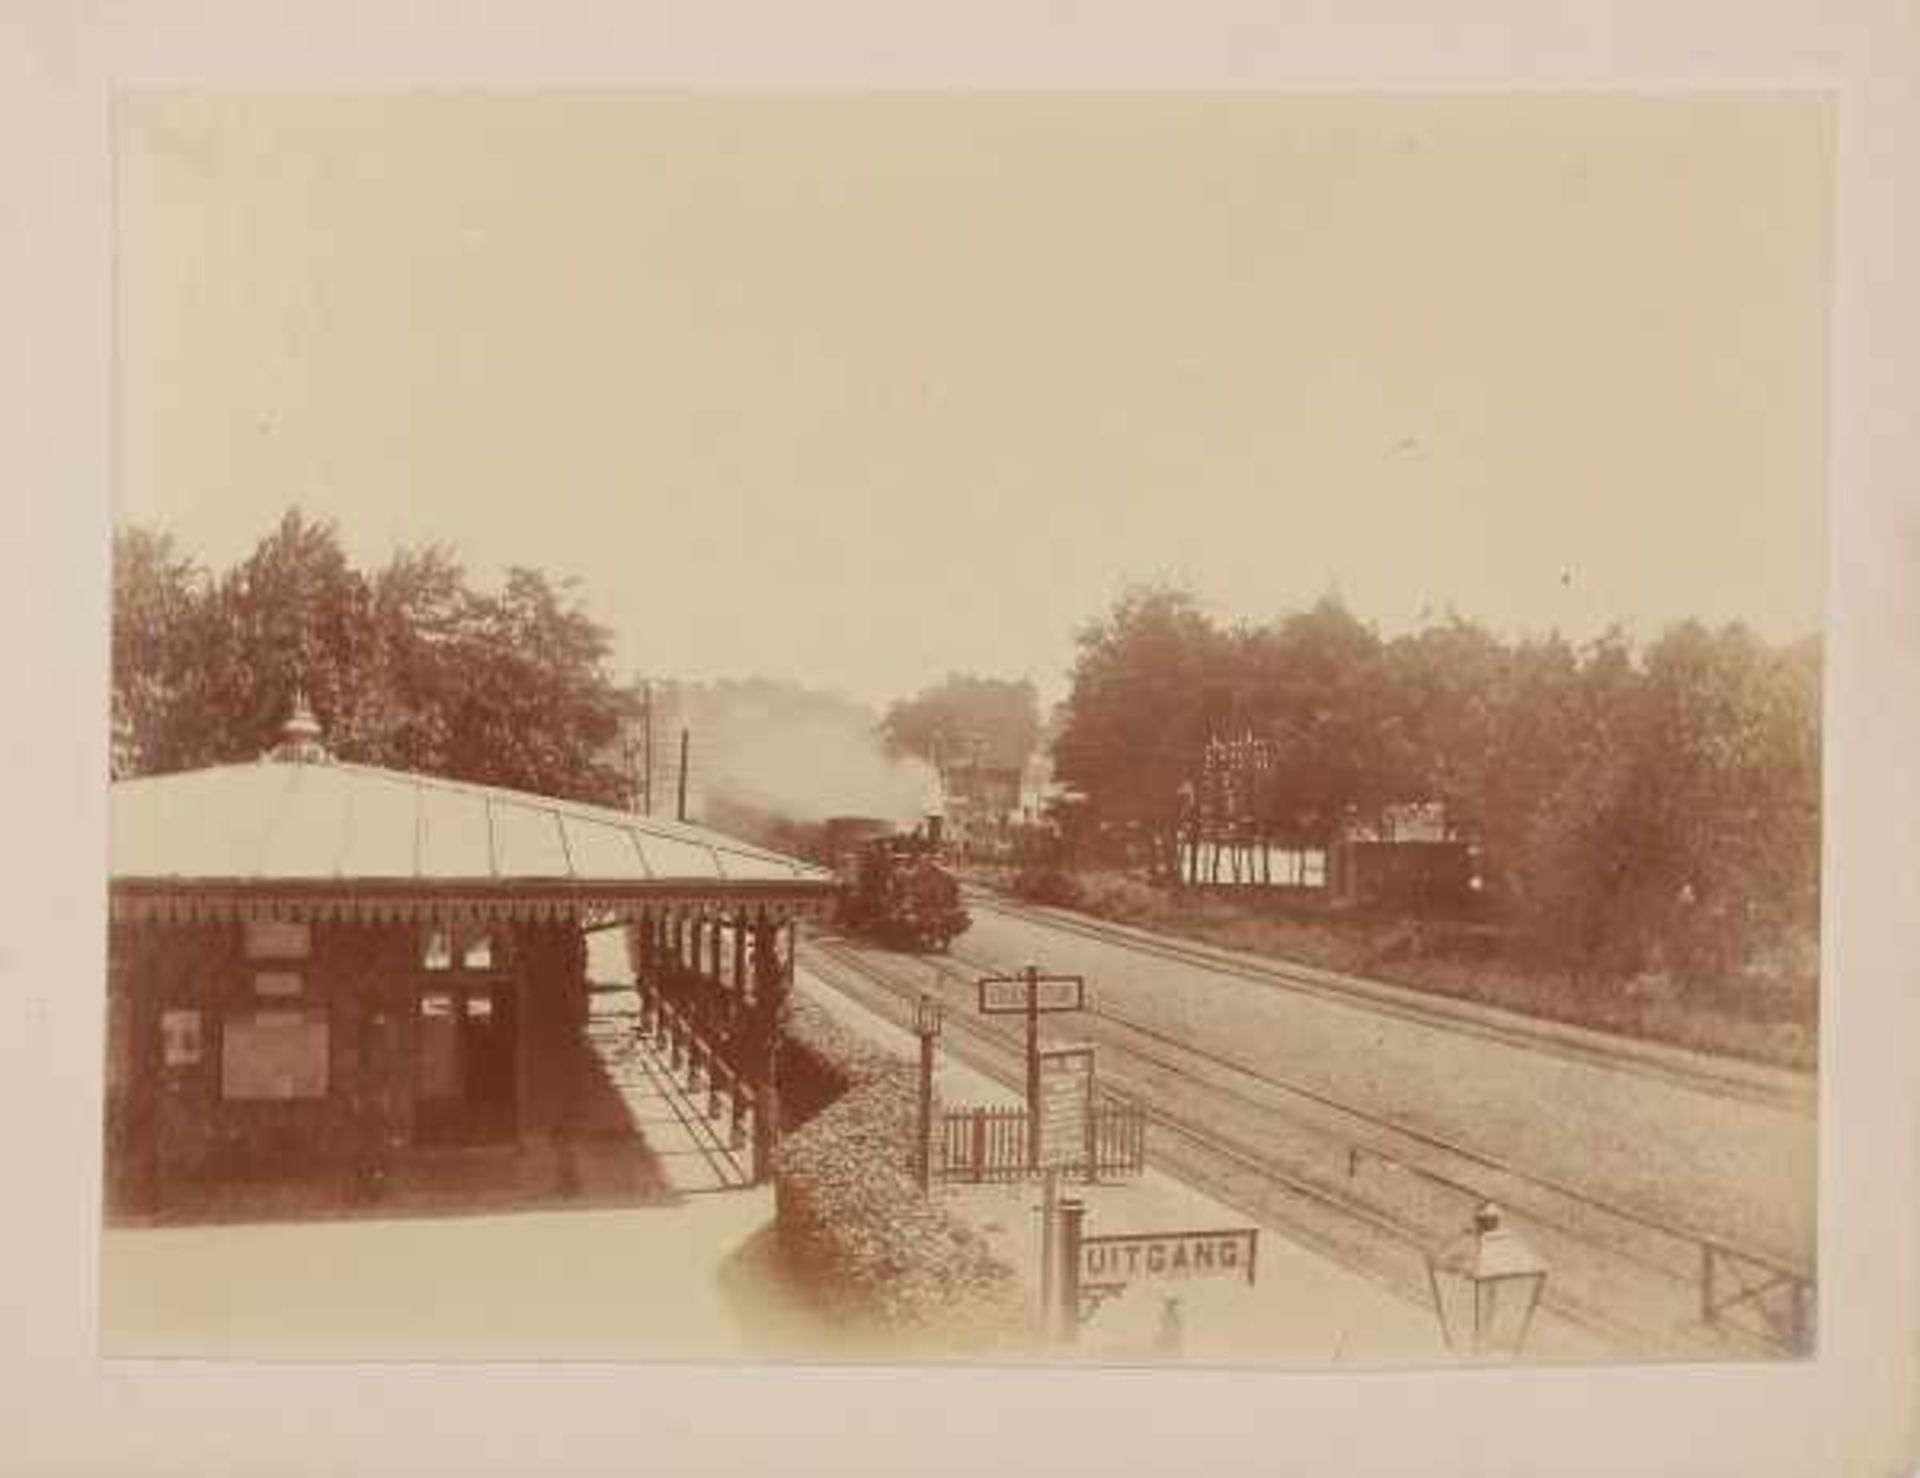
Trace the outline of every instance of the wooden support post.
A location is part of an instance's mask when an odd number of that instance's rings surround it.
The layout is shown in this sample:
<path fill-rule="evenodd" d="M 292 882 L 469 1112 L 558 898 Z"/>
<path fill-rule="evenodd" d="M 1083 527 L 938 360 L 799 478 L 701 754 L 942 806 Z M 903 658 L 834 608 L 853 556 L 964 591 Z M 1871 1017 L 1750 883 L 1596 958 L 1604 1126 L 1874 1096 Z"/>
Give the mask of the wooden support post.
<path fill-rule="evenodd" d="M 730 1148 L 737 1152 L 746 1146 L 746 1117 L 748 1098 L 744 1083 L 737 1071 L 732 1078 L 732 1090 L 729 1141 Z"/>
<path fill-rule="evenodd" d="M 755 1038 L 759 1056 L 754 1093 L 755 1126 L 754 1147 L 754 1180 L 759 1183 L 770 1177 L 780 1134 L 779 1062 L 789 976 L 779 957 L 779 925 L 764 917 L 755 924 L 754 946 L 755 966 Z"/>
<path fill-rule="evenodd" d="M 977 1107 L 973 1110 L 971 1143 L 973 1178 L 977 1183 L 984 1179 L 987 1160 L 987 1114 L 985 1109 Z"/>
<path fill-rule="evenodd" d="M 778 1132 L 778 1091 L 769 1083 L 762 1085 L 756 1092 L 753 1104 L 754 1129 L 753 1148 L 753 1179 L 755 1183 L 763 1183 L 771 1177 Z"/>

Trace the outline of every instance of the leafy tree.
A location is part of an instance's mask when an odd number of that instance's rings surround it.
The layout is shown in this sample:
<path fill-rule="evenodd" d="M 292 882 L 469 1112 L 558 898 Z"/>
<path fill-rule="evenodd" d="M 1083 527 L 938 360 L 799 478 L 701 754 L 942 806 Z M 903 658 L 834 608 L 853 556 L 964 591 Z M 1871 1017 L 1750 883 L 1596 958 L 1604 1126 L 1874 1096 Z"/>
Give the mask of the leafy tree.
<path fill-rule="evenodd" d="M 1513 655 L 1485 630 L 1452 614 L 1441 623 L 1395 640 L 1382 652 L 1382 679 L 1391 712 L 1380 737 L 1384 788 L 1404 799 L 1438 801 L 1456 823 L 1485 808 L 1502 721 L 1501 702 Z"/>
<path fill-rule="evenodd" d="M 1040 733 L 1039 699 L 1032 683 L 949 673 L 944 680 L 890 706 L 880 727 L 889 754 L 921 758 L 937 765 L 972 759 L 997 767 L 1022 769 L 1034 752 Z"/>
<path fill-rule="evenodd" d="M 622 773 L 601 758 L 616 737 L 628 700 L 605 676 L 609 636 L 541 573 L 516 568 L 496 595 L 473 591 L 446 549 L 403 552 L 371 579 L 351 566 L 332 527 L 305 519 L 296 509 L 242 562 L 212 581 L 174 553 L 168 536 L 138 529 L 120 532 L 115 543 L 114 694 L 116 773 L 145 773 L 251 759 L 274 744 L 298 688 L 306 692 L 339 758 L 615 804 L 626 791 Z"/>
<path fill-rule="evenodd" d="M 1669 629 L 1646 653 L 1643 707 L 1645 765 L 1635 795 L 1635 821 L 1651 915 L 1646 924 L 1668 962 L 1687 975 L 1710 978 L 1730 974 L 1755 950 L 1775 945 L 1794 928 L 1810 928 L 1816 914 L 1819 870 L 1818 649 L 1773 652 L 1738 625 L 1714 633 L 1690 621 Z"/>
<path fill-rule="evenodd" d="M 1207 697 L 1229 665 L 1229 640 L 1210 623 L 1191 595 L 1175 588 L 1142 586 L 1126 590 L 1106 617 L 1084 629 L 1054 756 L 1056 777 L 1084 796 L 1087 812 L 1104 827 L 1118 828 L 1139 838 L 1155 871 L 1173 873 L 1183 814 L 1182 794 L 1195 783 L 1207 730 Z"/>
<path fill-rule="evenodd" d="M 1274 743 L 1275 762 L 1264 778 L 1258 805 L 1264 829 L 1275 836 L 1324 844 L 1332 839 L 1346 820 L 1375 818 L 1386 804 L 1404 798 L 1395 782 L 1389 755 L 1399 723 L 1389 696 L 1383 649 L 1376 634 L 1329 595 L 1310 609 L 1243 638 L 1234 709 Z"/>
<path fill-rule="evenodd" d="M 113 554 L 113 619 L 111 641 L 112 703 L 112 772 L 116 777 L 179 766 L 176 752 L 184 742 L 174 718 L 186 705 L 203 666 L 194 659 L 202 642 L 206 577 L 194 562 L 178 553 L 170 536 L 141 528 L 115 532 Z"/>
<path fill-rule="evenodd" d="M 1772 648 L 1741 628 L 1678 624 L 1642 652 L 1618 629 L 1578 649 L 1557 635 L 1506 643 L 1455 617 L 1386 644 L 1331 598 L 1261 629 L 1220 631 L 1181 590 L 1133 589 L 1085 633 L 1055 748 L 1056 773 L 1078 793 L 1059 819 L 1082 854 L 1098 836 L 1139 839 L 1154 869 L 1169 872 L 1209 738 L 1245 738 L 1232 785 L 1203 787 L 1212 804 L 1229 794 L 1233 815 L 1212 818 L 1238 840 L 1329 843 L 1347 820 L 1370 820 L 1398 801 L 1440 801 L 1460 832 L 1477 845 L 1488 897 L 1528 952 L 1583 979 L 1620 978 L 1653 967 L 1693 981 L 1723 981 L 1804 948 L 1817 929 L 1820 795 L 1820 656 L 1817 642 Z"/>

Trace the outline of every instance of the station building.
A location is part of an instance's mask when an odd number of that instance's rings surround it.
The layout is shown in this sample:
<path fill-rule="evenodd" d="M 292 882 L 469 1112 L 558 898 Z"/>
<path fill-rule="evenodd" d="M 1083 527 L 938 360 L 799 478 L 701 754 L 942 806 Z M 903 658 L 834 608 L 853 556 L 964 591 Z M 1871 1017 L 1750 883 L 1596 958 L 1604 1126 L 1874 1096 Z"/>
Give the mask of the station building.
<path fill-rule="evenodd" d="M 333 1175 L 374 1192 L 396 1161 L 437 1146 L 512 1144 L 557 1131 L 587 1016 L 586 930 L 623 929 L 637 972 L 660 992 L 685 988 L 709 1040 L 707 1049 L 754 1105 L 757 1149 L 778 1129 L 773 1069 L 798 920 L 829 908 L 834 886 L 829 872 L 702 828 L 538 795 L 335 761 L 302 707 L 278 747 L 258 761 L 115 782 L 111 799 L 107 1148 L 109 1209 L 155 1210 L 207 1183 L 266 1176 Z"/>

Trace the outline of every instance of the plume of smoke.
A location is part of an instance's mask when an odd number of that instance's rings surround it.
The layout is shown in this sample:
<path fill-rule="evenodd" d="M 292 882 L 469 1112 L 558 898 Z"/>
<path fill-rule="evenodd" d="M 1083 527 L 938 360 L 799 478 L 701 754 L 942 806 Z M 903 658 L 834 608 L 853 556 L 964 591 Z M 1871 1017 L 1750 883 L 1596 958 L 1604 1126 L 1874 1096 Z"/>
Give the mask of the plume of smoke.
<path fill-rule="evenodd" d="M 690 729 L 696 798 L 699 812 L 746 811 L 809 824 L 837 815 L 868 815 L 907 827 L 938 806 L 938 776 L 924 761 L 887 755 L 879 739 L 877 714 L 851 699 L 770 680 L 758 679 L 679 687 L 674 691 L 669 724 Z"/>

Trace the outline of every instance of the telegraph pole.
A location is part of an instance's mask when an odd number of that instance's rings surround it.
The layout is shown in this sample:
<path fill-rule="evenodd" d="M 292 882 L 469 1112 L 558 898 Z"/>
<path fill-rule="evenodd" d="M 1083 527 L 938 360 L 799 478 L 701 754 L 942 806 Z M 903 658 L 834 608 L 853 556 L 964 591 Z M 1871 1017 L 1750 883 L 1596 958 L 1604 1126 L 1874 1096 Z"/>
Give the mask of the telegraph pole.
<path fill-rule="evenodd" d="M 686 821 L 689 731 L 684 725 L 680 731 L 678 792 L 677 805 L 677 819 L 682 822 Z"/>

